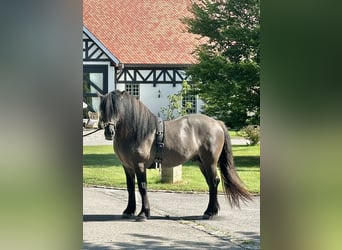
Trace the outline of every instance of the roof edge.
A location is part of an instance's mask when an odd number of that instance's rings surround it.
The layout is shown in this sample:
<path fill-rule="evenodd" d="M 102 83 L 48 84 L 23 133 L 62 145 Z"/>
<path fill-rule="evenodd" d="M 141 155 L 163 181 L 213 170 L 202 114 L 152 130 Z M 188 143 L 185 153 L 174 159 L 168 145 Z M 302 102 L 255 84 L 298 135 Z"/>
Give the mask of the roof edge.
<path fill-rule="evenodd" d="M 119 66 L 120 62 L 117 57 L 115 57 L 101 42 L 86 28 L 83 24 L 83 32 L 91 38 L 106 54 L 117 66 L 118 64 Z"/>
<path fill-rule="evenodd" d="M 125 66 L 123 67 L 130 67 L 149 68 L 186 68 L 192 65 L 194 64 L 177 64 L 173 63 L 167 64 L 148 64 L 130 63 L 121 63 Z"/>

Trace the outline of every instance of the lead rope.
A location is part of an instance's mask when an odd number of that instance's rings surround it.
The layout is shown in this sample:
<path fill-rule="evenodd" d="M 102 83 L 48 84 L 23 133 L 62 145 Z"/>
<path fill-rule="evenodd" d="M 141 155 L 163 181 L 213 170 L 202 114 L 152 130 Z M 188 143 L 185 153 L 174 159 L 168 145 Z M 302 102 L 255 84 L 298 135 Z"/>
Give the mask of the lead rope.
<path fill-rule="evenodd" d="M 84 134 L 83 137 L 85 137 L 99 131 L 100 130 L 102 130 L 102 128 L 100 128 L 96 129 L 96 130 L 91 132 L 87 134 Z"/>
<path fill-rule="evenodd" d="M 107 122 L 105 123 L 104 124 L 104 128 L 108 126 L 109 125 L 110 125 L 114 126 L 114 130 L 116 125 L 116 124 L 112 122 Z M 99 131 L 100 130 L 104 129 L 103 128 L 100 128 L 96 129 L 96 130 L 82 136 L 84 137 L 92 134 Z"/>

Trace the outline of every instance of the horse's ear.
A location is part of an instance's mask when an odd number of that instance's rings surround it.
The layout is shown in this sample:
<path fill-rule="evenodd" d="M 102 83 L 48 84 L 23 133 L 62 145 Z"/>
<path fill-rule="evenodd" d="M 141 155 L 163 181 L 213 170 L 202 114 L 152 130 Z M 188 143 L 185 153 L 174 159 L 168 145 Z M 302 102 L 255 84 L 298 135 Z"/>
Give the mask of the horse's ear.
<path fill-rule="evenodd" d="M 124 90 L 120 93 L 123 95 L 127 92 Z"/>
<path fill-rule="evenodd" d="M 102 99 L 104 97 L 101 93 L 97 91 L 96 93 L 98 97 L 100 97 Z"/>

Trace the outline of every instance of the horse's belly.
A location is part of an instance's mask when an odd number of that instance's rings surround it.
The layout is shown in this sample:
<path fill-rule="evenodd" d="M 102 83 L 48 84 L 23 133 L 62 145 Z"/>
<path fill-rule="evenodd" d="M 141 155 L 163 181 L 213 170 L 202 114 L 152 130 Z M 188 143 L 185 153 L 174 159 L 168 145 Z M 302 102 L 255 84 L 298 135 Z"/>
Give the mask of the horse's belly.
<path fill-rule="evenodd" d="M 162 152 L 162 166 L 165 167 L 172 167 L 177 166 L 186 162 L 189 160 L 190 160 L 195 156 L 195 152 L 190 151 L 184 152 L 184 151 L 181 153 L 176 151 L 170 150 L 164 150 L 166 151 Z"/>

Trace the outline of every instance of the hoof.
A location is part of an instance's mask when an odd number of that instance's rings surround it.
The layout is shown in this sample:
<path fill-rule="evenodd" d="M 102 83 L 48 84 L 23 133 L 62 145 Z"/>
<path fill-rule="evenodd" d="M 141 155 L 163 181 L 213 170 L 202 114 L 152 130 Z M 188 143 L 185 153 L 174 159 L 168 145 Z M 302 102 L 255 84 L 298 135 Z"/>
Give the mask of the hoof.
<path fill-rule="evenodd" d="M 202 219 L 207 220 L 209 220 L 213 218 L 213 215 L 205 214 L 202 216 Z"/>
<path fill-rule="evenodd" d="M 123 213 L 122 216 L 122 218 L 126 219 L 130 219 L 135 216 L 134 215 L 134 214 Z"/>
<path fill-rule="evenodd" d="M 143 222 L 147 221 L 147 220 L 146 216 L 137 216 L 136 221 L 137 222 Z"/>

